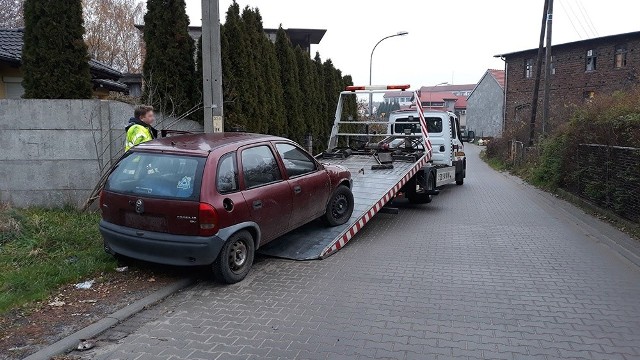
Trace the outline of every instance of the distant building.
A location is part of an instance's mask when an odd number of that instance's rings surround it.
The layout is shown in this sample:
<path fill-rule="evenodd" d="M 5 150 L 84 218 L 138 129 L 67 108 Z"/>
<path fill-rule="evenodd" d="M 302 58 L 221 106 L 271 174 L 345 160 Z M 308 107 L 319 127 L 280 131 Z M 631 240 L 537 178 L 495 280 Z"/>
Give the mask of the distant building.
<path fill-rule="evenodd" d="M 421 102 L 424 108 L 454 112 L 460 120 L 460 124 L 462 128 L 466 128 L 467 123 L 466 119 L 467 115 L 467 98 L 472 92 L 475 87 L 475 84 L 467 84 L 463 85 L 424 86 L 419 90 Z"/>
<path fill-rule="evenodd" d="M 20 99 L 24 94 L 24 89 L 22 85 L 23 78 L 22 65 L 23 29 L 19 28 L 12 29 L 0 29 L 0 99 Z M 111 67 L 107 65 L 92 59 L 89 62 L 93 88 L 93 97 L 98 98 L 105 98 L 109 96 L 110 92 L 127 93 L 128 89 L 127 85 L 119 81 L 123 74 Z"/>
<path fill-rule="evenodd" d="M 383 97 L 385 103 L 389 104 L 390 103 L 398 103 L 402 106 L 406 106 L 411 105 L 411 101 L 413 97 L 414 93 L 411 91 L 402 91 L 398 92 L 396 91 L 394 92 L 389 92 L 385 93 Z"/>
<path fill-rule="evenodd" d="M 143 83 L 142 74 L 138 73 L 125 73 L 120 79 L 119 81 L 127 85 L 129 90 L 128 95 L 135 98 L 139 98 L 142 97 L 143 88 Z"/>
<path fill-rule="evenodd" d="M 557 124 L 569 118 L 574 109 L 600 94 L 611 94 L 617 91 L 626 91 L 640 85 L 640 31 L 572 42 L 553 46 L 552 52 L 549 119 L 551 124 Z M 505 61 L 506 73 L 505 130 L 515 124 L 522 124 L 529 121 L 536 69 L 537 48 L 504 54 L 496 55 Z M 538 119 L 542 119 L 542 109 L 541 104 L 538 108 Z M 543 75 L 541 90 L 545 84 Z M 540 92 L 540 105 L 543 100 Z"/>
<path fill-rule="evenodd" d="M 486 72 L 470 95 L 467 100 L 467 130 L 474 131 L 477 137 L 500 137 L 503 129 L 505 74 L 505 70 L 495 70 L 489 69 Z"/>

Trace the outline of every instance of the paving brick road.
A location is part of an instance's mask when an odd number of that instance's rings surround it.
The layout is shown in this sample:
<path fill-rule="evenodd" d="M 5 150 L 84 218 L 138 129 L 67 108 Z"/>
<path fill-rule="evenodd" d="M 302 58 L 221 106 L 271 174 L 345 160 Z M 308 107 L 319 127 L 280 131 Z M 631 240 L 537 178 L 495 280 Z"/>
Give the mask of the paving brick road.
<path fill-rule="evenodd" d="M 494 171 L 479 160 L 477 147 L 469 146 L 469 176 L 464 187 L 449 187 L 428 206 L 402 206 L 400 216 L 379 214 L 346 248 L 324 261 L 300 262 L 263 258 L 244 282 L 229 287 L 203 281 L 103 335 L 101 344 L 86 358 L 111 359 L 367 359 L 378 358 L 403 359 L 546 359 L 569 358 L 592 359 L 640 359 L 640 269 L 606 245 L 606 238 L 626 239 L 623 235 L 574 208 L 511 177 Z"/>

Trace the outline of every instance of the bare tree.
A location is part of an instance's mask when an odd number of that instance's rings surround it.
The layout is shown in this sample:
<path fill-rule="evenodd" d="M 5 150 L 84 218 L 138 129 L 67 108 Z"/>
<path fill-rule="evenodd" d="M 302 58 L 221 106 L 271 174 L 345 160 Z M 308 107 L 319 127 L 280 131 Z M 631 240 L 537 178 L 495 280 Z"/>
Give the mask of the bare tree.
<path fill-rule="evenodd" d="M 135 24 L 142 23 L 144 14 L 144 2 L 137 0 L 84 0 L 85 16 L 85 40 L 88 46 L 91 57 L 106 64 L 126 73 L 141 73 L 143 61 L 143 43 L 141 31 L 135 28 Z"/>
<path fill-rule="evenodd" d="M 24 26 L 23 14 L 23 10 L 24 0 L 0 0 L 0 28 L 15 28 Z"/>

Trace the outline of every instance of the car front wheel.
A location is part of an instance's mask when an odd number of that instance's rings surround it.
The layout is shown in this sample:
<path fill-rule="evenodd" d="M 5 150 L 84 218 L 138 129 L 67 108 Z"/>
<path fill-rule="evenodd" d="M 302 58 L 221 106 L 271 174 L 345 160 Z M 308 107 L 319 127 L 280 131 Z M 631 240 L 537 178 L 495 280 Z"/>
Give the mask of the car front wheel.
<path fill-rule="evenodd" d="M 341 225 L 347 222 L 351 216 L 354 208 L 354 199 L 351 191 L 347 186 L 341 185 L 334 191 L 327 204 L 324 219 L 329 226 L 336 226 Z"/>
<path fill-rule="evenodd" d="M 224 245 L 213 265 L 213 270 L 216 276 L 222 281 L 229 284 L 236 283 L 244 279 L 251 269 L 255 253 L 255 248 L 254 239 L 248 231 L 244 230 L 236 233 L 230 237 Z"/>

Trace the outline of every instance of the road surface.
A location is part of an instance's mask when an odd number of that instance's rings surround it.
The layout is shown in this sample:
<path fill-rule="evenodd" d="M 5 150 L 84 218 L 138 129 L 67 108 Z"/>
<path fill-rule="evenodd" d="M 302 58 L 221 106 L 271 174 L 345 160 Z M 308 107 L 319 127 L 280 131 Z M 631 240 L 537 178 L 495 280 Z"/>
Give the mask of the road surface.
<path fill-rule="evenodd" d="M 480 160 L 478 147 L 468 146 L 468 179 L 463 187 L 449 187 L 428 206 L 400 205 L 401 216 L 379 214 L 347 247 L 324 261 L 301 262 L 262 258 L 245 281 L 230 287 L 204 281 L 104 334 L 98 347 L 86 358 L 111 359 L 367 359 L 378 358 L 403 359 L 545 359 L 568 358 L 597 359 L 640 359 L 640 269 L 606 245 L 612 239 L 630 240 L 612 228 L 569 205 L 510 176 L 492 170 Z"/>

